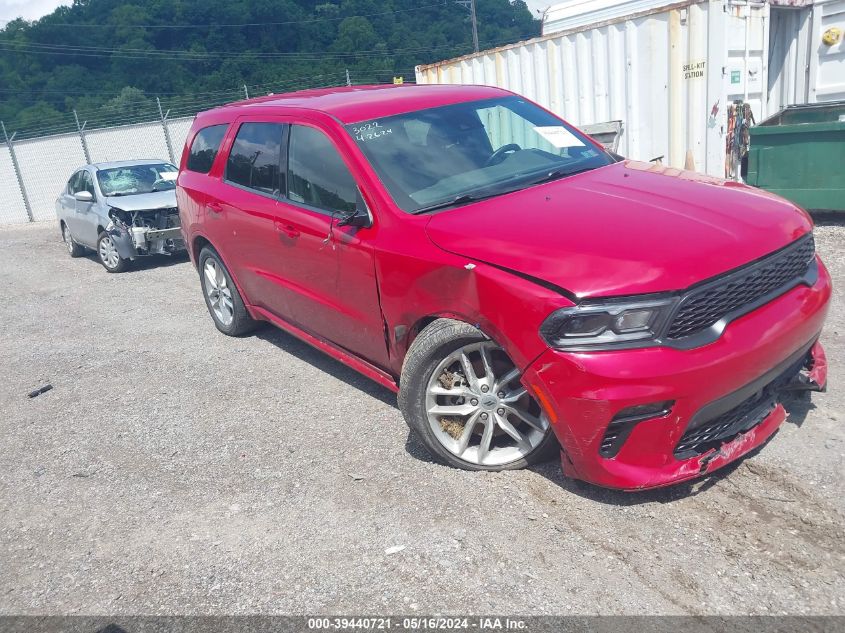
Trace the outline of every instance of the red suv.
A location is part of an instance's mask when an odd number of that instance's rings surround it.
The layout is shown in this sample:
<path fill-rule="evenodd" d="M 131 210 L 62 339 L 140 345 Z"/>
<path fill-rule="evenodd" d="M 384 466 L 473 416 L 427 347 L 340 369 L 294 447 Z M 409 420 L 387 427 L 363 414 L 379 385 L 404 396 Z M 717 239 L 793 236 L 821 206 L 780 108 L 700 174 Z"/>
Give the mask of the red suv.
<path fill-rule="evenodd" d="M 226 335 L 242 335 L 261 320 L 276 324 L 396 392 L 404 417 L 437 461 L 463 469 L 492 470 L 525 467 L 559 447 L 564 473 L 605 486 L 632 489 L 660 486 L 706 474 L 766 442 L 786 417 L 779 399 L 786 390 L 823 388 L 827 365 L 818 340 L 831 294 L 831 280 L 815 251 L 810 217 L 787 201 L 743 185 L 672 168 L 620 159 L 545 109 L 516 94 L 489 87 L 429 85 L 352 87 L 267 96 L 208 111 L 196 117 L 183 153 L 177 193 L 183 231 L 214 324 Z"/>

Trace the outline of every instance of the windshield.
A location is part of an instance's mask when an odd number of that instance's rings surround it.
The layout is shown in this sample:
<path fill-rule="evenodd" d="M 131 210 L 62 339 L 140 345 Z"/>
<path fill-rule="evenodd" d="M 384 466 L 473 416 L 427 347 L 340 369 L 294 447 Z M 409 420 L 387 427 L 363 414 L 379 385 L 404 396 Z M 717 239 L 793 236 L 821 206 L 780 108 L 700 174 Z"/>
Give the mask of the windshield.
<path fill-rule="evenodd" d="M 530 102 L 515 96 L 448 105 L 349 125 L 347 129 L 372 165 L 398 206 L 407 212 L 415 213 L 509 192 L 543 181 L 610 164 L 613 160 L 576 130 Z"/>
<path fill-rule="evenodd" d="M 97 177 L 100 188 L 104 196 L 116 196 L 141 194 L 174 189 L 178 170 L 174 165 L 167 163 L 132 165 L 97 170 Z"/>

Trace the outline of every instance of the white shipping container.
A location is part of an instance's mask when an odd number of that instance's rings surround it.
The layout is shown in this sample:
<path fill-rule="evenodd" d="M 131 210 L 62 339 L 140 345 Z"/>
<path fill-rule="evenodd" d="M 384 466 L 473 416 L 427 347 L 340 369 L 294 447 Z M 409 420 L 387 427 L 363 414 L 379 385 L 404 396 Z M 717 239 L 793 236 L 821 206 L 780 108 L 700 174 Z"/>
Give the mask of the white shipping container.
<path fill-rule="evenodd" d="M 417 83 L 479 84 L 503 87 L 534 100 L 574 124 L 580 126 L 621 119 L 623 126 L 618 152 L 628 157 L 649 160 L 660 157 L 673 167 L 683 167 L 690 152 L 697 170 L 718 176 L 725 174 L 726 107 L 735 100 L 747 101 L 758 122 L 788 104 L 806 102 L 811 72 L 802 72 L 801 66 L 812 58 L 809 41 L 822 25 L 813 22 L 816 10 L 829 17 L 842 14 L 824 10 L 823 5 L 845 5 L 845 0 L 831 0 L 811 7 L 774 8 L 783 31 L 778 31 L 777 41 L 770 42 L 772 7 L 767 3 L 727 2 L 723 0 L 676 2 L 670 5 L 644 5 L 637 1 L 602 0 L 593 13 L 569 16 L 571 28 L 520 43 L 416 68 Z M 840 45 L 829 47 L 832 53 L 825 78 L 845 71 Z M 619 17 L 620 7 L 643 9 Z M 769 69 L 774 63 L 777 73 L 770 78 Z M 837 86 L 835 78 L 823 85 Z M 813 45 L 820 44 L 820 34 Z"/>

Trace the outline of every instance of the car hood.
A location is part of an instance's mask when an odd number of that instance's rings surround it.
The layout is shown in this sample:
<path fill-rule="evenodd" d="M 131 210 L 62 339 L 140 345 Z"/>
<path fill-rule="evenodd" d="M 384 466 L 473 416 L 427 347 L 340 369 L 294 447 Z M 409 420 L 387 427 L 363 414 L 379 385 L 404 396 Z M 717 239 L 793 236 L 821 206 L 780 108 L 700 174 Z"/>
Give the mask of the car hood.
<path fill-rule="evenodd" d="M 175 190 L 159 191 L 150 193 L 138 194 L 123 196 L 107 196 L 105 199 L 107 204 L 111 207 L 130 212 L 145 210 L 156 210 L 166 208 L 172 208 L 177 206 L 175 192 Z"/>
<path fill-rule="evenodd" d="M 579 297 L 624 295 L 678 290 L 742 265 L 785 246 L 813 228 L 808 215 L 789 202 L 765 192 L 732 182 L 654 164 L 625 161 L 612 165 L 433 215 L 426 228 L 429 238 L 441 249 L 551 283 Z"/>

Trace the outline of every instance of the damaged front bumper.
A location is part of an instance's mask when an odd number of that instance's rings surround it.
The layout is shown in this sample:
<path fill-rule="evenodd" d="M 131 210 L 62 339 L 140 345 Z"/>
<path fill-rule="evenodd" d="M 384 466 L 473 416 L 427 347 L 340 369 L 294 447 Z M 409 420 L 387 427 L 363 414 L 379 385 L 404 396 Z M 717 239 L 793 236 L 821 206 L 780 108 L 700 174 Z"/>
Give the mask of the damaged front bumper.
<path fill-rule="evenodd" d="M 158 255 L 169 255 L 185 250 L 183 238 L 181 231 L 178 210 L 174 208 L 169 208 L 145 211 L 126 211 L 113 207 L 109 212 L 110 222 L 106 230 L 110 235 L 121 258 L 130 260 L 141 256 Z"/>
<path fill-rule="evenodd" d="M 716 342 L 688 351 L 663 347 L 583 353 L 548 350 L 526 369 L 523 380 L 544 407 L 560 443 L 563 473 L 606 487 L 638 491 L 673 484 L 708 474 L 762 445 L 787 417 L 780 400 L 787 391 L 824 389 L 828 364 L 818 339 L 828 307 L 832 284 L 824 267 L 813 287 L 799 286 L 731 324 Z"/>

